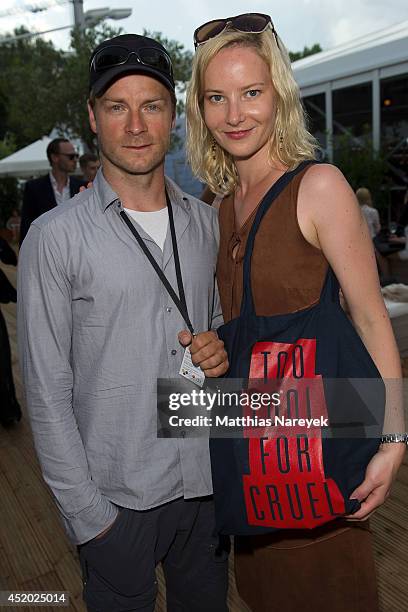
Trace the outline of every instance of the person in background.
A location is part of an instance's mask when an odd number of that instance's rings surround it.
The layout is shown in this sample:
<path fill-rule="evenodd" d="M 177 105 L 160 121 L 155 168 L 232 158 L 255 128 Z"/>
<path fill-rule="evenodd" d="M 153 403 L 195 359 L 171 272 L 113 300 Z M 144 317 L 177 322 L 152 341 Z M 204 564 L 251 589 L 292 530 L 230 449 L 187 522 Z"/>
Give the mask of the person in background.
<path fill-rule="evenodd" d="M 367 222 L 372 240 L 379 233 L 381 229 L 381 225 L 378 210 L 372 205 L 373 203 L 371 193 L 366 187 L 361 187 L 356 190 L 356 196 L 362 212 Z"/>
<path fill-rule="evenodd" d="M 99 158 L 95 155 L 90 153 L 86 153 L 80 156 L 79 161 L 80 168 L 82 173 L 84 182 L 87 184 L 93 181 L 100 166 L 100 162 Z"/>
<path fill-rule="evenodd" d="M 12 239 L 10 240 L 14 243 L 17 243 L 19 239 L 20 228 L 21 222 L 21 218 L 19 210 L 16 207 L 12 212 L 11 217 L 7 220 L 6 227 L 12 234 Z"/>
<path fill-rule="evenodd" d="M 385 245 L 377 238 L 381 230 L 381 225 L 378 210 L 374 207 L 370 190 L 365 187 L 361 187 L 356 190 L 356 197 L 360 206 L 360 209 L 367 223 L 370 234 L 373 241 L 375 255 L 381 277 L 385 283 L 390 276 L 390 268 L 387 259 L 380 251 L 381 250 L 386 251 L 389 247 Z"/>
<path fill-rule="evenodd" d="M 16 397 L 12 371 L 11 352 L 7 326 L 3 315 L 0 308 L 0 422 L 5 428 L 21 420 L 21 409 Z M 6 304 L 12 302 L 16 302 L 16 291 L 9 281 L 3 270 L 0 270 L 0 304 Z M 17 258 L 15 253 L 6 240 L 0 237 L 0 260 L 3 264 L 17 266 Z"/>
<path fill-rule="evenodd" d="M 56 138 L 47 145 L 47 156 L 51 169 L 47 175 L 28 181 L 25 186 L 21 216 L 20 239 L 20 246 L 24 239 L 32 222 L 38 217 L 49 210 L 67 201 L 79 192 L 81 186 L 87 184 L 75 176 L 69 176 L 76 170 L 78 156 L 72 143 L 67 138 Z"/>

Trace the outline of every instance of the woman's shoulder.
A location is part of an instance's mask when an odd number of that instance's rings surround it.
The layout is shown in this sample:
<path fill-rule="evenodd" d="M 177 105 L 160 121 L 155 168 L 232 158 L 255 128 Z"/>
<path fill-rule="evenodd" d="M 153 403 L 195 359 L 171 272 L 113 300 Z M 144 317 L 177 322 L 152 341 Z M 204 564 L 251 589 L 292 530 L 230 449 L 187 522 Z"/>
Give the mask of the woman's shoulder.
<path fill-rule="evenodd" d="M 336 186 L 343 187 L 347 186 L 350 187 L 342 172 L 335 165 L 327 163 L 314 163 L 307 169 L 302 178 L 301 184 L 315 191 L 331 189 Z"/>
<path fill-rule="evenodd" d="M 331 164 L 324 163 L 314 164 L 306 171 L 301 180 L 298 199 L 303 205 L 315 210 L 330 205 L 330 208 L 340 205 L 347 200 L 356 204 L 355 194 L 340 169 Z"/>
<path fill-rule="evenodd" d="M 342 173 L 336 166 L 329 164 L 316 164 L 309 168 L 302 178 L 299 189 L 297 207 L 299 221 L 304 230 L 313 233 L 317 230 L 322 231 L 328 226 L 346 227 L 349 222 L 358 224 L 361 214 L 356 197 L 351 187 Z"/>

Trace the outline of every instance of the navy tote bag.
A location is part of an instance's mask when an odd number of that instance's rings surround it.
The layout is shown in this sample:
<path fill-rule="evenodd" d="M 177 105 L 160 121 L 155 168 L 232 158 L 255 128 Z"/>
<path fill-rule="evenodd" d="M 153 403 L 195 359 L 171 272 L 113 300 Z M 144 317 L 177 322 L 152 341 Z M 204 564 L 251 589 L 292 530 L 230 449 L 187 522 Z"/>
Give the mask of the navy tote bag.
<path fill-rule="evenodd" d="M 338 282 L 333 271 L 329 267 L 318 304 L 293 313 L 270 316 L 256 316 L 251 288 L 251 259 L 257 231 L 263 217 L 277 196 L 297 173 L 310 162 L 303 162 L 294 171 L 286 173 L 272 186 L 259 207 L 247 241 L 243 267 L 244 287 L 240 315 L 218 329 L 218 334 L 225 344 L 230 364 L 227 378 L 276 380 L 281 386 L 296 380 L 297 393 L 302 394 L 312 382 L 314 397 L 318 396 L 319 414 L 328 416 L 329 423 L 353 421 L 353 436 L 347 436 L 347 427 L 337 428 L 337 433 L 327 436 L 319 426 L 286 435 L 287 429 L 280 427 L 269 429 L 267 436 L 251 437 L 248 431 L 239 438 L 210 438 L 210 447 L 217 529 L 220 534 L 253 535 L 284 529 L 311 529 L 359 509 L 360 503 L 349 498 L 354 489 L 364 480 L 367 464 L 378 449 L 385 407 L 385 388 L 377 368 L 340 304 Z M 373 402 L 369 407 L 346 381 L 351 379 L 370 379 L 374 385 Z M 366 438 L 364 426 L 375 411 L 378 434 Z M 340 388 L 333 387 L 333 379 L 343 381 Z"/>

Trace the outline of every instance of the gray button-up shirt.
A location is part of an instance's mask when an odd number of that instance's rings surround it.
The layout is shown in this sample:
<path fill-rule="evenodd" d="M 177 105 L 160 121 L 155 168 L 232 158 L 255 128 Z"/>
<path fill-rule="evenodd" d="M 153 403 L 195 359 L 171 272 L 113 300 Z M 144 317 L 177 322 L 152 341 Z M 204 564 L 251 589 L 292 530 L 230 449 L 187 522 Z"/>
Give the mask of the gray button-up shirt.
<path fill-rule="evenodd" d="M 178 332 L 186 327 L 182 317 L 119 213 L 124 209 L 100 170 L 92 188 L 36 219 L 31 226 L 20 252 L 18 290 L 18 331 L 20 358 L 27 401 L 36 447 L 45 480 L 54 494 L 69 536 L 76 543 L 83 543 L 100 533 L 116 517 L 118 505 L 140 510 L 151 508 L 181 496 L 191 498 L 211 494 L 212 489 L 207 439 L 156 439 L 156 378 L 177 378 L 183 352 L 177 338 Z M 165 179 L 172 204 L 186 299 L 191 320 L 196 332 L 215 328 L 222 322 L 215 276 L 218 236 L 217 213 L 211 207 L 183 193 L 173 182 Z M 177 287 L 170 231 L 162 251 L 135 222 L 141 235 L 176 291 Z"/>

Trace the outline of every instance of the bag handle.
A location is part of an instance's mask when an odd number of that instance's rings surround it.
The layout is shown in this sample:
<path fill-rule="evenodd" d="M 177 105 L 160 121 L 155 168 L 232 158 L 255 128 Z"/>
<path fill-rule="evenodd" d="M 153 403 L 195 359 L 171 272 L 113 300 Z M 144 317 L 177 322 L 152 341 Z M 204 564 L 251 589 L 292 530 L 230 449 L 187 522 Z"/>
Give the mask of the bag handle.
<path fill-rule="evenodd" d="M 255 239 L 259 226 L 263 218 L 275 200 L 296 175 L 309 165 L 320 162 L 313 160 L 304 160 L 293 170 L 285 173 L 273 184 L 262 200 L 257 212 L 247 240 L 244 258 L 243 269 L 243 296 L 241 306 L 241 315 L 246 314 L 254 314 L 255 312 L 251 284 L 251 262 Z"/>

